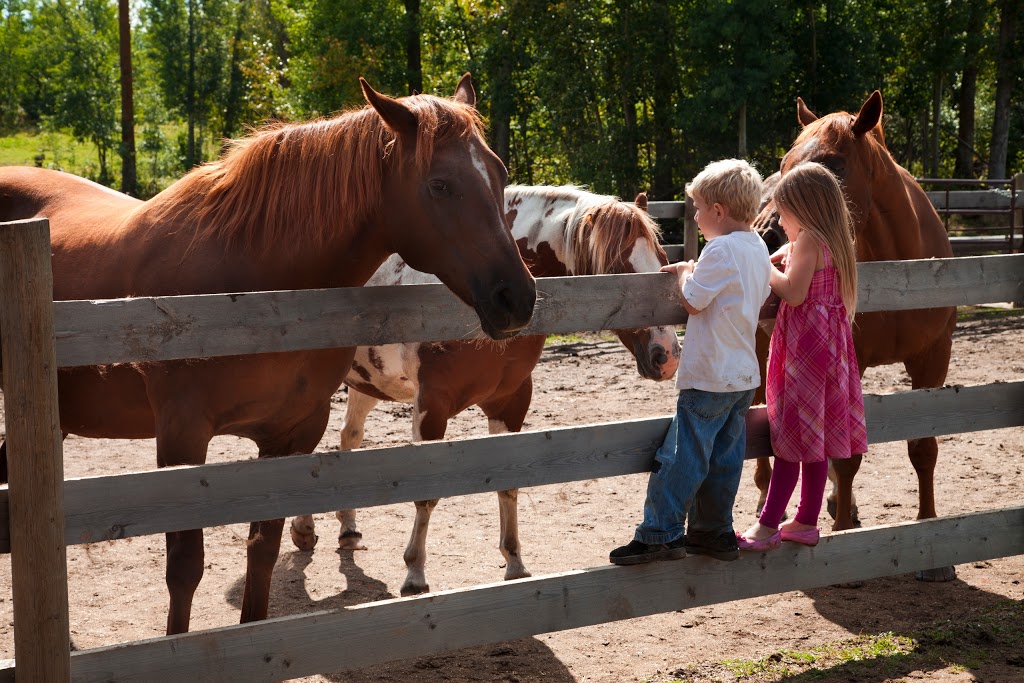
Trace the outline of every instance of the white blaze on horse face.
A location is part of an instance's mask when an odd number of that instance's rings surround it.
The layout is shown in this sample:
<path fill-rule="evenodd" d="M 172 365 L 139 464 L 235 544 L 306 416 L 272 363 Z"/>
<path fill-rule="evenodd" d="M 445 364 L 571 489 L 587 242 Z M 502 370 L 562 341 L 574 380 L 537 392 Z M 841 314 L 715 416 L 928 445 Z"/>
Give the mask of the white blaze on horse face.
<path fill-rule="evenodd" d="M 630 255 L 628 261 L 636 273 L 653 272 L 659 272 L 661 263 L 654 247 L 648 241 L 641 239 L 636 242 Z"/>
<path fill-rule="evenodd" d="M 488 191 L 492 191 L 491 179 L 481 151 L 482 144 L 479 140 L 473 139 L 469 147 L 470 155 L 473 166 L 479 172 Z"/>

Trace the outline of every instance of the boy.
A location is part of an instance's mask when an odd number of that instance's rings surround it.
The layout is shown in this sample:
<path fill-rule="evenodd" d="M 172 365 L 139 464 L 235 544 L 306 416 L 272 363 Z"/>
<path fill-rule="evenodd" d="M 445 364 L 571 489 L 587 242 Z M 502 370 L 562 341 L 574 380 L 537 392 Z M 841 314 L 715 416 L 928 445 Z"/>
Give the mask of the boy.
<path fill-rule="evenodd" d="M 648 485 L 643 522 L 637 527 L 633 541 L 610 552 L 611 563 L 629 565 L 685 557 L 687 552 L 708 555 L 721 560 L 734 560 L 739 556 L 731 512 L 741 476 L 745 447 L 745 416 L 761 379 L 754 345 L 759 310 L 769 294 L 770 258 L 763 240 L 750 229 L 761 196 L 762 182 L 759 173 L 744 160 L 730 159 L 711 163 L 685 187 L 696 209 L 695 219 L 707 243 L 698 260 L 662 266 L 662 271 L 675 273 L 682 291 L 683 305 L 689 314 L 676 381 L 679 392 L 676 412 L 664 441 L 658 451 Z M 684 533 L 684 522 L 689 511 L 688 525 Z"/>

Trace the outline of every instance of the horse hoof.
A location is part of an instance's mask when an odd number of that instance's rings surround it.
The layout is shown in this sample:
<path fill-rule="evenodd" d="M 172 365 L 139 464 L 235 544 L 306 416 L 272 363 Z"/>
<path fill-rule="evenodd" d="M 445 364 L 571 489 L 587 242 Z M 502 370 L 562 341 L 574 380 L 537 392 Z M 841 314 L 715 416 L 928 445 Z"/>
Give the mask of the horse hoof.
<path fill-rule="evenodd" d="M 531 577 L 533 575 L 529 571 L 524 568 L 518 571 L 512 573 L 506 572 L 504 579 L 506 581 L 514 580 Z"/>
<path fill-rule="evenodd" d="M 312 532 L 300 532 L 294 526 L 290 528 L 291 538 L 295 546 L 301 551 L 313 551 L 318 541 L 318 536 Z"/>
<path fill-rule="evenodd" d="M 366 550 L 367 548 L 362 542 L 362 536 L 361 532 L 355 531 L 345 531 L 339 535 L 338 541 L 339 549 L 346 550 Z"/>
<path fill-rule="evenodd" d="M 403 597 L 409 597 L 424 594 L 430 592 L 429 584 L 416 585 L 407 583 L 402 586 L 400 590 L 400 595 Z"/>
<path fill-rule="evenodd" d="M 833 584 L 832 588 L 847 589 L 856 589 L 863 588 L 866 584 L 866 582 L 862 580 L 858 581 L 854 581 L 838 584 Z"/>
<path fill-rule="evenodd" d="M 920 581 L 931 582 L 948 582 L 956 579 L 956 571 L 954 566 L 945 567 L 919 571 L 916 574 L 916 579 Z"/>

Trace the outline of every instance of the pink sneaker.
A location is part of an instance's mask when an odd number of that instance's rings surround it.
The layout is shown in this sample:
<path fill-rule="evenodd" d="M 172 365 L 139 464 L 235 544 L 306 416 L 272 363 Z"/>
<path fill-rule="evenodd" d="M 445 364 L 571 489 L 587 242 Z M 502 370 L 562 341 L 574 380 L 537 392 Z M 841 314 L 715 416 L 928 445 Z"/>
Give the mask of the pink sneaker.
<path fill-rule="evenodd" d="M 787 541 L 794 542 L 810 546 L 814 546 L 818 544 L 820 537 L 820 530 L 817 528 L 795 531 L 781 531 L 781 541 Z"/>
<path fill-rule="evenodd" d="M 776 531 L 773 535 L 764 539 L 750 539 L 738 532 L 736 533 L 737 543 L 740 550 L 761 551 L 772 549 L 778 547 L 781 543 L 782 537 L 780 531 Z"/>

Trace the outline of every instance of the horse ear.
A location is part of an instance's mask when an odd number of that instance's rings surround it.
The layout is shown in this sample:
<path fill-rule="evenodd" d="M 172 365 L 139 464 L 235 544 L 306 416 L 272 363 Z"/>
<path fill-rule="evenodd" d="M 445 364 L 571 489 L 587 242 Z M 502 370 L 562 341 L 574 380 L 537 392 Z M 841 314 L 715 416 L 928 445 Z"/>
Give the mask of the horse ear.
<path fill-rule="evenodd" d="M 797 100 L 797 114 L 798 120 L 802 127 L 804 127 L 817 120 L 818 118 L 806 105 L 802 99 L 798 95 Z"/>
<path fill-rule="evenodd" d="M 642 192 L 637 195 L 635 201 L 635 205 L 642 210 L 646 212 L 648 209 L 648 198 L 646 192 Z"/>
<path fill-rule="evenodd" d="M 418 126 L 418 122 L 415 114 L 399 101 L 377 92 L 372 88 L 364 78 L 360 77 L 359 80 L 364 96 L 370 105 L 377 111 L 387 128 L 398 138 L 415 141 Z"/>
<path fill-rule="evenodd" d="M 853 133 L 858 138 L 876 127 L 880 121 L 883 109 L 882 98 L 879 90 L 875 90 L 863 104 L 853 124 Z"/>
<path fill-rule="evenodd" d="M 476 94 L 473 87 L 471 73 L 467 71 L 462 77 L 456 88 L 453 98 L 454 100 L 468 105 L 475 108 L 476 102 Z"/>

